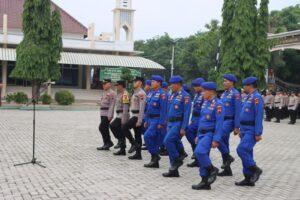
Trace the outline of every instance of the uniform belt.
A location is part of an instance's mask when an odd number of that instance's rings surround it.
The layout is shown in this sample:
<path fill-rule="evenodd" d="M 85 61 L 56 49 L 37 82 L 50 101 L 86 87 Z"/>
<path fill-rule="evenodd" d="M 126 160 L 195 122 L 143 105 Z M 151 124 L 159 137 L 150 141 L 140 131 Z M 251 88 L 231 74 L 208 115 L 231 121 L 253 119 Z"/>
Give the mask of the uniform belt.
<path fill-rule="evenodd" d="M 215 129 L 212 129 L 204 130 L 203 129 L 198 131 L 202 134 L 210 133 L 214 133 L 215 131 Z"/>
<path fill-rule="evenodd" d="M 168 121 L 171 122 L 180 122 L 184 119 L 181 117 L 170 117 Z"/>
<path fill-rule="evenodd" d="M 274 102 L 277 103 L 281 103 L 279 102 Z"/>
<path fill-rule="evenodd" d="M 160 114 L 150 114 L 149 117 L 152 119 L 161 117 L 160 116 Z"/>
<path fill-rule="evenodd" d="M 132 110 L 130 111 L 134 114 L 139 114 L 140 111 L 138 110 Z"/>
<path fill-rule="evenodd" d="M 255 126 L 255 121 L 241 121 L 240 124 L 246 126 Z"/>
<path fill-rule="evenodd" d="M 200 113 L 198 112 L 193 112 L 193 116 L 196 117 L 200 117 Z"/>
<path fill-rule="evenodd" d="M 270 105 L 272 103 L 266 103 L 266 105 Z"/>
<path fill-rule="evenodd" d="M 117 110 L 116 113 L 118 114 L 123 113 L 123 110 Z"/>
<path fill-rule="evenodd" d="M 287 107 L 293 107 L 295 105 L 290 105 Z"/>
<path fill-rule="evenodd" d="M 99 110 L 109 110 L 109 108 L 102 108 Z"/>
<path fill-rule="evenodd" d="M 225 121 L 230 120 L 234 120 L 234 117 L 232 116 L 225 116 L 224 119 Z"/>

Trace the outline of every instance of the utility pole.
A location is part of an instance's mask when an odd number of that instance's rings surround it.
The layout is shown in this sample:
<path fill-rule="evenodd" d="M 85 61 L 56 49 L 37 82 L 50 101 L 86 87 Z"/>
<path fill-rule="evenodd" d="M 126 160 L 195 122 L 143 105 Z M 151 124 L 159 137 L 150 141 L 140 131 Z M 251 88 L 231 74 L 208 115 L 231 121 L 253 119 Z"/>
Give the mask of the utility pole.
<path fill-rule="evenodd" d="M 177 40 L 173 40 L 172 45 L 172 53 L 171 68 L 171 78 L 174 74 L 174 70 L 175 60 L 175 49 L 176 43 L 181 39 L 175 39 Z"/>

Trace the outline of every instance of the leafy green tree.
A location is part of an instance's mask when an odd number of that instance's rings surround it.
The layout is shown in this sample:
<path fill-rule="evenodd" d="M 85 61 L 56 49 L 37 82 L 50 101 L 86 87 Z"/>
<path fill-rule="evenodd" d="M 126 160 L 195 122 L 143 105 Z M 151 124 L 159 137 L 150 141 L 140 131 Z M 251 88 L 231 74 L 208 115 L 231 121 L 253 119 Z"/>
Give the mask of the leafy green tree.
<path fill-rule="evenodd" d="M 133 75 L 132 74 L 130 69 L 126 68 L 122 68 L 122 72 L 121 79 L 126 81 L 127 85 L 127 90 L 129 93 L 133 93 L 133 87 L 132 83 L 134 79 Z"/>
<path fill-rule="evenodd" d="M 51 13 L 51 7 L 50 9 L 51 1 L 49 0 L 26 0 L 24 4 L 23 19 L 23 29 L 24 39 L 17 48 L 17 57 L 16 66 L 10 75 L 11 77 L 28 80 L 32 82 L 33 90 L 32 89 L 33 94 L 36 94 L 41 83 L 50 79 L 58 79 L 60 75 L 60 69 L 57 63 L 60 58 L 60 53 L 62 50 L 60 17 L 58 12 Z"/>

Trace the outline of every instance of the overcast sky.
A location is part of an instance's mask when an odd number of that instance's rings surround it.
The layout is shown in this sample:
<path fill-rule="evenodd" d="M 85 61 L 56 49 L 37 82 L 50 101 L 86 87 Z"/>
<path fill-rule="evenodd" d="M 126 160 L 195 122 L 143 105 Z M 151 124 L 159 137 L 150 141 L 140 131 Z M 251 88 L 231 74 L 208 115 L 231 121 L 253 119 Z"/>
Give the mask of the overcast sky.
<path fill-rule="evenodd" d="M 185 37 L 193 34 L 201 30 L 205 30 L 203 26 L 212 19 L 216 19 L 221 20 L 221 12 L 223 1 L 221 0 L 133 0 L 133 8 L 136 9 L 135 20 L 135 31 L 134 36 L 135 40 L 152 38 L 158 35 L 162 35 L 166 32 L 170 34 L 171 37 Z M 94 22 L 96 25 L 96 34 L 98 35 L 102 32 L 112 32 L 113 26 L 113 16 L 111 11 L 115 6 L 115 0 L 52 0 L 73 16 L 84 25 L 87 27 L 89 23 Z M 299 0 L 270 0 L 270 10 L 278 10 L 288 6 L 299 4 Z"/>

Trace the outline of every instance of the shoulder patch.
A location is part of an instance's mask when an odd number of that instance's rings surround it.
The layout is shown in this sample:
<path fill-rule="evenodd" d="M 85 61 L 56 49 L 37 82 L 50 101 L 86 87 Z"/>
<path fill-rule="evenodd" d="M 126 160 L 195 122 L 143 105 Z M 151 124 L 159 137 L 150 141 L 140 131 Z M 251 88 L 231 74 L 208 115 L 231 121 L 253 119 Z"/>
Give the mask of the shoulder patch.
<path fill-rule="evenodd" d="M 124 93 L 123 96 L 123 104 L 129 104 L 129 98 L 128 93 Z"/>
<path fill-rule="evenodd" d="M 145 96 L 142 92 L 141 94 L 138 95 L 141 100 L 144 100 Z"/>
<path fill-rule="evenodd" d="M 166 98 L 166 94 L 164 92 L 161 96 L 164 101 Z"/>
<path fill-rule="evenodd" d="M 255 101 L 255 105 L 259 105 L 259 98 L 255 98 L 254 103 Z"/>
<path fill-rule="evenodd" d="M 220 115 L 222 112 L 222 106 L 217 106 L 217 111 Z"/>
<path fill-rule="evenodd" d="M 238 94 L 235 95 L 236 100 L 240 100 L 240 95 Z"/>
<path fill-rule="evenodd" d="M 189 97 L 187 96 L 185 96 L 184 99 L 185 104 L 188 104 L 189 102 Z"/>

